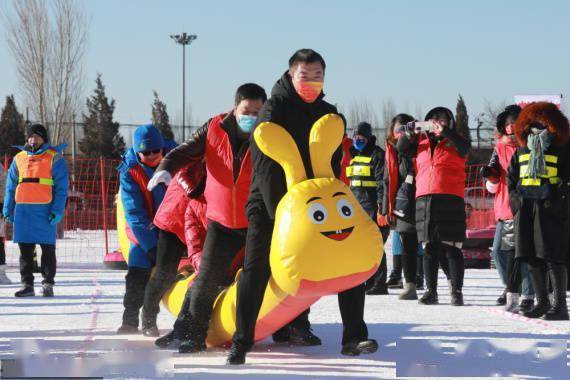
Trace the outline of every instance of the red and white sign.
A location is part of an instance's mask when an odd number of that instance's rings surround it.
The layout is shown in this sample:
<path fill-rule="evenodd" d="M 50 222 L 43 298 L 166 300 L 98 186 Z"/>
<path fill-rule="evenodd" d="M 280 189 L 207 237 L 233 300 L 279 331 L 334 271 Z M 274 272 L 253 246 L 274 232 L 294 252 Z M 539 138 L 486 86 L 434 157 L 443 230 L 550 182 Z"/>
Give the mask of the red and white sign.
<path fill-rule="evenodd" d="M 561 94 L 557 94 L 553 95 L 515 95 L 515 103 L 522 108 L 529 104 L 537 102 L 549 102 L 554 104 L 560 109 L 562 101 L 563 95 Z"/>

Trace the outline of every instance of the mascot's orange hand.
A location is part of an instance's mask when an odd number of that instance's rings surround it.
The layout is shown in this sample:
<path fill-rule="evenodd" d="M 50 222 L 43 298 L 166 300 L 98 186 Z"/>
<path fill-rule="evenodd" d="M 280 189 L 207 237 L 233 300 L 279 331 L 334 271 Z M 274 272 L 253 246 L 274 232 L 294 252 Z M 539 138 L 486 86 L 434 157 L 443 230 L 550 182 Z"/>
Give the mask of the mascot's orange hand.
<path fill-rule="evenodd" d="M 379 213 L 377 213 L 377 216 L 376 221 L 379 227 L 384 227 L 388 226 L 389 223 L 387 217 Z"/>

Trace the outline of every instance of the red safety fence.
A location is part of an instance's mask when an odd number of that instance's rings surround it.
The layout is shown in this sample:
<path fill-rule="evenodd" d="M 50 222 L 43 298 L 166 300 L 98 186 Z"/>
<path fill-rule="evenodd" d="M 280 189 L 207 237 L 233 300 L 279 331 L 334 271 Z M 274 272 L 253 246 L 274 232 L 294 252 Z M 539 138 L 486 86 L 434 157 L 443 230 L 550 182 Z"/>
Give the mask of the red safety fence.
<path fill-rule="evenodd" d="M 67 158 L 70 175 L 70 188 L 66 205 L 65 216 L 58 229 L 57 251 L 58 261 L 65 263 L 102 263 L 106 253 L 117 250 L 119 246 L 116 228 L 116 207 L 115 200 L 119 187 L 118 173 L 116 168 L 120 161 L 102 158 L 90 159 L 79 158 L 74 160 Z M 480 165 L 467 167 L 467 177 L 465 195 L 465 204 L 467 215 L 467 225 L 469 230 L 483 230 L 494 226 L 493 199 L 493 194 L 488 193 L 485 187 L 484 179 L 480 177 Z M 6 246 L 8 254 L 8 261 L 15 264 L 19 257 L 17 248 L 12 242 L 8 241 Z M 10 162 L 6 158 L 5 163 L 7 168 Z M 7 237 L 10 239 L 10 230 Z"/>
<path fill-rule="evenodd" d="M 472 165 L 467 167 L 467 178 L 464 198 L 467 217 L 467 226 L 468 230 L 477 230 L 481 229 L 494 228 L 495 224 L 494 213 L 494 194 L 487 192 L 485 184 L 485 179 L 481 177 L 480 172 L 482 165 Z"/>

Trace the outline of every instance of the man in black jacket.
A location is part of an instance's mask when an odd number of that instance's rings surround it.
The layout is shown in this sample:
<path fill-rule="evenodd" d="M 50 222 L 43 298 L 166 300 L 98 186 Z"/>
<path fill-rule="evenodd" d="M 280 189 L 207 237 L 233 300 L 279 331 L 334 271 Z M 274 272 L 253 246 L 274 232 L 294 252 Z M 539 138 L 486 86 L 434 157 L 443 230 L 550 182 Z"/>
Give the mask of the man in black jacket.
<path fill-rule="evenodd" d="M 351 160 L 346 174 L 350 181 L 350 188 L 362 207 L 378 225 L 385 245 L 390 232 L 390 229 L 386 218 L 377 212 L 381 209 L 384 189 L 383 184 L 385 153 L 376 143 L 376 137 L 372 133 L 372 126 L 366 122 L 360 122 L 355 129 L 353 141 L 353 146 L 350 150 Z M 383 255 L 380 266 L 377 271 L 366 283 L 366 294 L 373 295 L 388 295 L 386 255 Z"/>
<path fill-rule="evenodd" d="M 250 143 L 253 169 L 251 190 L 246 212 L 248 217 L 249 227 L 246 243 L 244 269 L 239 279 L 237 292 L 236 331 L 228 358 L 228 364 L 243 364 L 247 353 L 253 345 L 254 329 L 270 274 L 269 255 L 276 209 L 279 202 L 287 191 L 284 172 L 280 165 L 261 152 L 252 138 Z M 271 97 L 265 104 L 259 116 L 258 123 L 269 121 L 279 124 L 293 137 L 298 148 L 309 179 L 313 177 L 309 151 L 309 135 L 313 123 L 326 114 L 337 113 L 336 108 L 323 100 L 322 90 L 326 65 L 323 58 L 316 52 L 310 49 L 301 49 L 294 54 L 289 61 L 289 69 L 277 82 L 272 91 Z M 339 305 L 344 326 L 342 354 L 353 355 L 375 352 L 378 344 L 373 340 L 368 340 L 368 333 L 363 318 L 365 293 L 362 285 L 339 294 Z M 290 324 L 280 331 L 278 335 L 282 340 L 292 343 L 309 345 L 320 344 L 320 339 L 311 334 L 307 310 Z M 332 159 L 332 166 L 337 177 L 340 175 L 340 165 L 341 151 L 339 146 Z"/>

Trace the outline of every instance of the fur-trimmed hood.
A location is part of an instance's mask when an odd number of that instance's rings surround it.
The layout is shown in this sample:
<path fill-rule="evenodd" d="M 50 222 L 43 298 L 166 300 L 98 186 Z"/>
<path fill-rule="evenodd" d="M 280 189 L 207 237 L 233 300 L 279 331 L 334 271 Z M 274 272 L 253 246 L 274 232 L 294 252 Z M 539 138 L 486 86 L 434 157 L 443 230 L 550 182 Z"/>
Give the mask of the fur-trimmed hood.
<path fill-rule="evenodd" d="M 524 108 L 519 115 L 515 124 L 515 133 L 518 145 L 523 147 L 527 147 L 527 140 L 532 124 L 540 124 L 546 127 L 550 133 L 554 136 L 553 145 L 560 146 L 564 145 L 570 141 L 570 126 L 567 117 L 560 111 L 556 105 L 548 102 L 537 102 L 529 105 Z"/>

